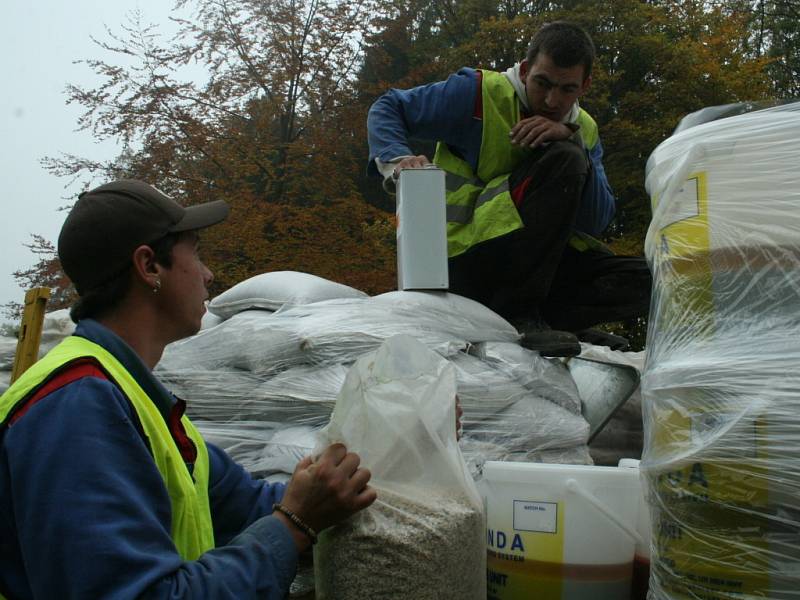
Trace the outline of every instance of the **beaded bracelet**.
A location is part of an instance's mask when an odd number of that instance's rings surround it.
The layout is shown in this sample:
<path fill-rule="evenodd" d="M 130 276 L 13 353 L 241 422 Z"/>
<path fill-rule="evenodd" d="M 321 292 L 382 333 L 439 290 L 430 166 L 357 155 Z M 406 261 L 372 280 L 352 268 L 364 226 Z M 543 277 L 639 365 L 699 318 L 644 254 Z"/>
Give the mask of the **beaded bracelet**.
<path fill-rule="evenodd" d="M 307 536 L 311 541 L 312 545 L 317 542 L 317 533 L 293 512 L 281 504 L 275 503 L 273 506 L 273 510 L 277 510 L 287 516 L 291 522 Z"/>

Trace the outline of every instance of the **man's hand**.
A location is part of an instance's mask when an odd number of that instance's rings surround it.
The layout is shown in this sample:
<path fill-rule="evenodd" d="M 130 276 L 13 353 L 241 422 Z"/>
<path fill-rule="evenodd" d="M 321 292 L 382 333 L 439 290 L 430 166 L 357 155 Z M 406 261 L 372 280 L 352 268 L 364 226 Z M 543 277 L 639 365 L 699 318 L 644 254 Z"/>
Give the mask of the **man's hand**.
<path fill-rule="evenodd" d="M 310 457 L 303 458 L 297 465 L 281 502 L 285 507 L 295 513 L 300 519 L 317 532 L 336 524 L 373 503 L 377 496 L 376 491 L 367 485 L 372 475 L 367 469 L 359 468 L 360 459 L 357 454 L 348 452 L 343 444 L 332 444 L 315 460 Z M 282 514 L 276 511 L 275 516 L 282 519 Z M 291 531 L 293 527 L 290 522 L 286 521 Z"/>
<path fill-rule="evenodd" d="M 393 173 L 394 179 L 397 179 L 401 170 L 411 168 L 421 168 L 431 164 L 428 158 L 423 155 L 417 155 L 419 156 L 407 157 L 399 161 L 395 167 Z"/>
<path fill-rule="evenodd" d="M 557 122 L 540 115 L 531 117 L 520 120 L 511 130 L 509 134 L 511 143 L 522 147 L 535 148 L 543 143 L 564 140 L 568 139 L 574 132 L 564 123 Z"/>

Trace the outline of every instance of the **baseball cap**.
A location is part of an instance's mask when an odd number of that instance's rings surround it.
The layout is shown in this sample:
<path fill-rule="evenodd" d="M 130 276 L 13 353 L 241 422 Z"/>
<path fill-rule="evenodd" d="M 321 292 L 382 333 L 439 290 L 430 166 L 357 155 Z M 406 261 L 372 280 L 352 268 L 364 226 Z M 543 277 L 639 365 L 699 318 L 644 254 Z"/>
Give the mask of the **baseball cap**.
<path fill-rule="evenodd" d="M 222 200 L 184 207 L 155 187 L 138 180 L 124 179 L 105 184 L 81 194 L 64 222 L 58 240 L 58 253 L 63 269 L 81 295 L 106 283 L 122 272 L 130 265 L 133 251 L 140 245 L 152 243 L 170 233 L 202 229 L 223 221 L 228 216 L 229 206 Z"/>

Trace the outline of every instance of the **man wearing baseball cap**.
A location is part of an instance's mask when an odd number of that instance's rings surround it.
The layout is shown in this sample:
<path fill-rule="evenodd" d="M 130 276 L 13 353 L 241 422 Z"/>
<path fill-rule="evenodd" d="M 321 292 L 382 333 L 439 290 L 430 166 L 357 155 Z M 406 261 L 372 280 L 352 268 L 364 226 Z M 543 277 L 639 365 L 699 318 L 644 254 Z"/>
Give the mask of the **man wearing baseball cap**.
<path fill-rule="evenodd" d="M 81 194 L 65 221 L 58 242 L 59 260 L 81 296 L 70 312 L 77 330 L 21 376 L 0 399 L 0 574 L 0 598 L 139 598 L 200 598 L 285 597 L 296 569 L 298 553 L 311 546 L 319 532 L 374 502 L 376 492 L 368 486 L 370 474 L 342 444 L 331 445 L 318 458 L 301 460 L 287 486 L 255 481 L 220 449 L 206 443 L 185 414 L 185 403 L 168 392 L 151 372 L 167 344 L 197 333 L 213 275 L 198 257 L 199 231 L 225 220 L 229 209 L 222 200 L 185 208 L 157 189 L 139 180 L 118 180 Z"/>

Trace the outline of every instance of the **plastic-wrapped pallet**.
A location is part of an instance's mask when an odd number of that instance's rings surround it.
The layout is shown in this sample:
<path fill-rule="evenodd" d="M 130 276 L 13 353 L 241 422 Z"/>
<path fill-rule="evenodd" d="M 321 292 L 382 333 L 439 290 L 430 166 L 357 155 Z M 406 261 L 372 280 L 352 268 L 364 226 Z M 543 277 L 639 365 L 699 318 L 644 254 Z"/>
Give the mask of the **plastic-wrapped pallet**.
<path fill-rule="evenodd" d="M 13 367 L 17 344 L 17 338 L 9 336 L 0 336 L 0 394 L 4 393 L 8 388 L 10 384 L 11 372 Z"/>
<path fill-rule="evenodd" d="M 642 468 L 648 478 L 654 541 L 650 597 L 655 599 L 702 598 L 706 600 L 772 598 L 800 598 L 800 469 L 800 370 L 800 169 L 800 103 L 794 103 L 709 122 L 681 130 L 656 148 L 648 163 L 647 186 L 653 205 L 653 218 L 646 240 L 646 252 L 655 280 L 642 391 L 645 419 L 645 450 Z"/>
<path fill-rule="evenodd" d="M 359 356 L 376 349 L 385 340 L 397 334 L 409 334 L 456 365 L 458 392 L 465 413 L 462 447 L 471 469 L 476 473 L 484 460 L 532 460 L 546 462 L 591 462 L 586 445 L 588 426 L 579 413 L 580 399 L 566 369 L 559 361 L 550 361 L 515 344 L 519 337 L 515 329 L 492 311 L 468 299 L 447 293 L 394 292 L 370 298 L 357 297 L 320 301 L 305 305 L 289 304 L 276 311 L 244 310 L 188 339 L 168 346 L 157 368 L 159 378 L 176 394 L 188 401 L 188 411 L 201 431 L 252 472 L 262 476 L 291 472 L 290 466 L 313 448 L 313 434 L 326 425 L 348 369 Z"/>

